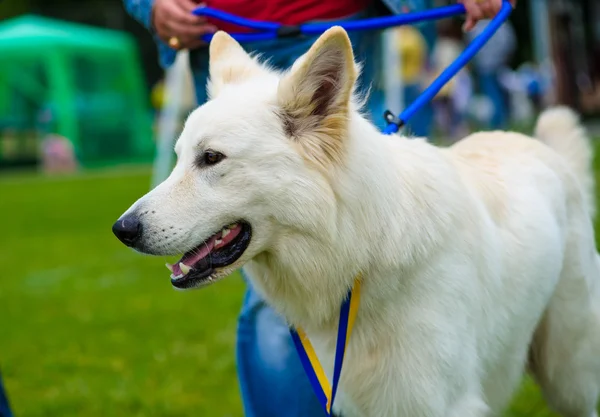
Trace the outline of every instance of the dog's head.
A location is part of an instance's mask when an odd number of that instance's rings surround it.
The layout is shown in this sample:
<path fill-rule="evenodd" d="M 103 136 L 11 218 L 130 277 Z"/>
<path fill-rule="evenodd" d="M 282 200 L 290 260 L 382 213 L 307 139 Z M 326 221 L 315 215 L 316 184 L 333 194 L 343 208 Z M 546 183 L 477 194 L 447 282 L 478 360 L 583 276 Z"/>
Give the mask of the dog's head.
<path fill-rule="evenodd" d="M 177 163 L 170 176 L 160 185 L 137 201 L 113 226 L 113 231 L 123 243 L 141 252 L 157 255 L 184 254 L 180 261 L 172 267 L 172 284 L 178 288 L 193 288 L 207 284 L 227 275 L 260 253 L 276 250 L 279 239 L 292 235 L 298 230 L 317 238 L 328 233 L 335 207 L 335 197 L 327 179 L 331 169 L 342 160 L 357 71 L 350 42 L 344 30 L 336 27 L 323 34 L 306 54 L 285 74 L 276 73 L 249 56 L 233 38 L 223 32 L 217 32 L 210 45 L 210 81 L 208 87 L 211 99 L 189 116 L 175 147 Z"/>

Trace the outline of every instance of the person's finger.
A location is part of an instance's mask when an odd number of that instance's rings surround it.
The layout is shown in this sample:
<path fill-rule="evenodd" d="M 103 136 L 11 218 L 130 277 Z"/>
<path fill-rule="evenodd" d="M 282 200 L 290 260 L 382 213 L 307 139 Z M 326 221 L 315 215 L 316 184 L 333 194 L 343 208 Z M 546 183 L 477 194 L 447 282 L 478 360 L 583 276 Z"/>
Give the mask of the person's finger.
<path fill-rule="evenodd" d="M 200 7 L 204 7 L 207 5 L 203 2 L 201 2 L 194 0 L 179 0 L 182 1 L 181 7 L 182 5 L 182 9 L 186 10 L 189 14 L 193 14 L 194 10 L 195 10 Z M 201 22 L 206 22 L 206 16 L 198 16 L 194 15 Z"/>
<path fill-rule="evenodd" d="M 197 8 L 204 7 L 206 7 L 206 4 L 204 2 L 200 2 L 195 5 L 194 10 Z M 206 22 L 207 18 L 204 16 L 198 16 L 199 19 L 201 19 L 201 21 Z"/>
<path fill-rule="evenodd" d="M 206 5 L 202 2 L 198 2 L 194 0 L 173 0 L 178 5 L 179 9 L 190 15 L 194 16 L 198 22 L 206 22 L 206 16 L 197 16 L 193 14 L 193 10 Z"/>
<path fill-rule="evenodd" d="M 190 12 L 185 9 L 176 5 L 169 9 L 168 19 L 176 22 L 182 25 L 198 25 L 204 23 L 205 19 L 204 17 L 194 15 Z"/>
<path fill-rule="evenodd" d="M 480 9 L 484 18 L 491 18 L 495 16 L 496 15 L 496 11 L 494 5 L 492 1 L 488 1 L 486 2 L 482 2 L 480 5 Z"/>
<path fill-rule="evenodd" d="M 165 21 L 157 19 L 154 25 L 155 30 L 161 40 L 168 42 L 169 37 L 173 35 L 169 35 L 169 28 Z"/>
<path fill-rule="evenodd" d="M 176 0 L 179 1 L 183 8 L 187 10 L 192 11 L 200 7 L 206 6 L 207 5 L 203 2 L 192 0 Z"/>
<path fill-rule="evenodd" d="M 181 37 L 188 38 L 199 39 L 203 35 L 209 33 L 215 33 L 218 29 L 214 25 L 208 24 L 201 24 L 199 25 L 190 26 L 188 25 L 184 25 L 180 26 L 176 29 Z"/>
<path fill-rule="evenodd" d="M 470 12 L 470 16 L 473 20 L 477 21 L 482 19 L 485 17 L 484 13 L 482 9 L 479 5 L 476 5 L 472 10 L 471 14 Z"/>
<path fill-rule="evenodd" d="M 465 7 L 467 15 L 469 15 L 475 7 L 477 7 L 474 0 L 458 0 L 458 3 L 461 3 Z"/>
<path fill-rule="evenodd" d="M 166 24 L 159 32 L 161 39 L 168 44 L 170 39 L 173 37 L 177 37 L 180 45 L 180 49 L 194 49 L 206 43 L 200 38 L 205 34 L 214 33 L 218 30 L 215 26 L 208 24 L 204 24 L 192 26 L 188 25 L 183 25 L 173 21 Z"/>
<path fill-rule="evenodd" d="M 174 20 L 169 21 L 165 22 L 163 32 L 169 37 L 175 36 L 181 39 L 186 38 L 193 37 L 195 33 L 194 29 L 197 26 L 182 23 Z M 197 27 L 201 27 L 199 24 Z"/>
<path fill-rule="evenodd" d="M 496 16 L 500 11 L 502 7 L 502 0 L 492 0 L 491 4 L 493 16 Z"/>
<path fill-rule="evenodd" d="M 464 32 L 468 32 L 472 30 L 474 28 L 476 21 L 472 18 L 469 15 L 463 25 L 463 30 Z"/>
<path fill-rule="evenodd" d="M 476 21 L 482 19 L 484 16 L 479 4 L 475 3 L 477 2 L 473 0 L 465 0 L 460 2 L 465 6 L 465 8 L 467 13 L 467 21 L 470 20 L 468 19 Z"/>

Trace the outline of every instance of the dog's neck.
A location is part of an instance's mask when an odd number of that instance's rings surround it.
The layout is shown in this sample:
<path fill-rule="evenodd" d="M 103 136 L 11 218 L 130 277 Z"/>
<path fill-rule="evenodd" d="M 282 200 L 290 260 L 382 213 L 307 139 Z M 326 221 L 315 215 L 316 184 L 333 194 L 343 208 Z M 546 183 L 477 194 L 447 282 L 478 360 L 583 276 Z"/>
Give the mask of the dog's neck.
<path fill-rule="evenodd" d="M 421 140 L 410 140 L 394 136 L 384 136 L 362 117 L 354 115 L 350 123 L 345 164 L 331 169 L 331 186 L 336 197 L 334 231 L 319 237 L 299 231 L 289 233 L 279 241 L 276 249 L 258 256 L 247 268 L 256 286 L 269 302 L 293 325 L 318 331 L 335 329 L 340 306 L 358 273 L 363 274 L 365 292 L 361 309 L 374 307 L 377 303 L 377 290 L 388 291 L 401 288 L 402 271 L 424 262 L 429 253 L 439 246 L 452 225 L 451 213 L 445 213 L 443 202 L 454 190 L 439 187 L 437 179 L 442 175 L 448 176 L 452 169 L 439 150 Z M 386 278 L 386 283 L 369 284 Z"/>

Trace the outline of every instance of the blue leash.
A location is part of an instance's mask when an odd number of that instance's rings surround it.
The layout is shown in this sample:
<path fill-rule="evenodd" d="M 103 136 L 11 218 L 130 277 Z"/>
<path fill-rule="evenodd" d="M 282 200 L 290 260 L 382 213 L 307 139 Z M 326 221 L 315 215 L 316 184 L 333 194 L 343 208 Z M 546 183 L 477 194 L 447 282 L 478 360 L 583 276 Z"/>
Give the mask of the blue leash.
<path fill-rule="evenodd" d="M 220 20 L 256 31 L 252 33 L 229 33 L 238 42 L 252 42 L 296 37 L 304 35 L 317 35 L 322 33 L 333 26 L 340 26 L 347 31 L 378 30 L 424 21 L 437 20 L 454 16 L 465 14 L 466 10 L 462 4 L 456 4 L 432 9 L 425 11 L 413 12 L 400 15 L 372 18 L 353 21 L 348 21 L 317 23 L 310 23 L 299 25 L 285 25 L 273 22 L 251 20 L 208 7 L 200 7 L 194 10 L 193 15 L 204 16 Z M 435 97 L 440 90 L 477 54 L 508 18 L 512 11 L 512 6 L 509 0 L 504 0 L 501 10 L 480 35 L 472 41 L 455 61 L 444 70 L 416 100 L 403 110 L 400 115 L 396 116 L 388 110 L 384 115 L 388 126 L 382 131 L 386 134 L 396 134 L 414 114 Z M 212 35 L 203 35 L 202 39 L 208 43 L 212 39 Z"/>
<path fill-rule="evenodd" d="M 247 42 L 269 40 L 307 35 L 317 35 L 322 33 L 333 26 L 341 26 L 347 31 L 379 30 L 397 26 L 431 20 L 436 20 L 466 13 L 463 5 L 457 4 L 424 11 L 415 12 L 398 15 L 349 21 L 314 23 L 310 23 L 299 25 L 285 25 L 277 23 L 251 20 L 208 7 L 201 7 L 194 10 L 193 14 L 217 19 L 263 33 L 234 33 L 230 35 L 240 42 Z M 202 39 L 209 42 L 213 35 L 204 35 Z"/>

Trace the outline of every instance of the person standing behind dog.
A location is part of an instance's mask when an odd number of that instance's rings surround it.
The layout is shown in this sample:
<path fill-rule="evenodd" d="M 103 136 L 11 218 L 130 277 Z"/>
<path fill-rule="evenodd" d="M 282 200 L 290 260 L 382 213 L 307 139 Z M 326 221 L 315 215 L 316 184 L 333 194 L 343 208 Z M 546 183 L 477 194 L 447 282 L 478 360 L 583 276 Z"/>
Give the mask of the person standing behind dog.
<path fill-rule="evenodd" d="M 245 417 L 299 417 L 322 415 L 322 409 L 304 373 L 285 323 L 256 293 L 242 270 L 248 285 L 238 324 L 237 343 L 237 367 Z M 190 63 L 194 78 L 197 102 L 200 106 L 207 100 L 206 85 L 208 77 L 208 47 L 199 37 L 219 29 L 236 32 L 241 30 L 219 22 L 192 15 L 192 10 L 202 5 L 198 0 L 124 0 L 127 11 L 153 34 L 158 45 L 161 65 L 166 68 L 173 63 L 178 49 L 190 50 Z M 271 21 L 293 25 L 311 21 L 348 20 L 367 17 L 373 13 L 374 0 L 270 0 L 259 3 L 251 0 L 208 0 L 203 4 L 250 19 Z M 379 45 L 373 32 L 354 32 L 350 34 L 357 59 L 363 62 L 362 80 L 373 82 L 368 104 L 372 118 L 383 114 L 383 90 L 379 81 Z M 246 47 L 252 51 L 260 53 L 277 69 L 288 69 L 311 45 L 317 37 L 298 38 L 252 43 Z M 469 30 L 480 19 L 493 16 L 500 10 L 501 0 L 462 0 L 469 13 L 464 27 Z M 401 13 L 405 0 L 381 0 L 392 13 Z M 374 120 L 383 125 L 383 117 Z"/>

